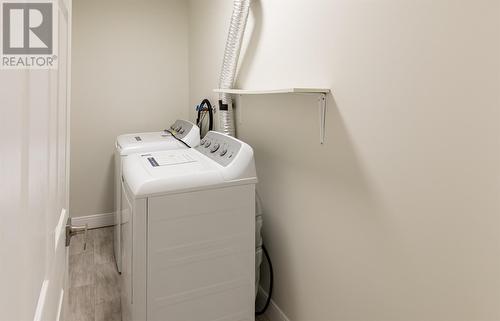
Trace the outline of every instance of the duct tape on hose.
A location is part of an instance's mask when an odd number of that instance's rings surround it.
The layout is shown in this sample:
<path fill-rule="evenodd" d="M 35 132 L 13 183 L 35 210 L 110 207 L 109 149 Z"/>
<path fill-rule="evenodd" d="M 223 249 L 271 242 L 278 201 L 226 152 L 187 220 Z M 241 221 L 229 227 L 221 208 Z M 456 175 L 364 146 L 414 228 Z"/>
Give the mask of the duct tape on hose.
<path fill-rule="evenodd" d="M 235 136 L 235 132 L 234 119 L 232 108 L 231 110 L 224 111 L 224 110 L 220 111 L 219 116 L 219 131 L 231 136 Z"/>

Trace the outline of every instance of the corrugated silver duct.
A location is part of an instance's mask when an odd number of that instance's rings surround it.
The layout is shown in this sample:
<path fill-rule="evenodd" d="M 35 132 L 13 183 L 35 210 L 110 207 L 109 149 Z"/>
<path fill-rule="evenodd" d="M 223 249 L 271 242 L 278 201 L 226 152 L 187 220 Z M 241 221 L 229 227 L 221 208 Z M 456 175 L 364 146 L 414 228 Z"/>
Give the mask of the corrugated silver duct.
<path fill-rule="evenodd" d="M 224 89 L 228 89 L 233 88 L 236 76 L 237 66 L 240 52 L 242 44 L 243 36 L 245 30 L 248 17 L 251 0 L 234 0 L 233 9 L 229 31 L 225 49 L 224 56 L 219 83 L 219 88 Z M 235 123 L 233 113 L 233 109 L 231 96 L 229 94 L 221 93 L 219 97 L 219 131 L 232 136 L 235 136 Z"/>

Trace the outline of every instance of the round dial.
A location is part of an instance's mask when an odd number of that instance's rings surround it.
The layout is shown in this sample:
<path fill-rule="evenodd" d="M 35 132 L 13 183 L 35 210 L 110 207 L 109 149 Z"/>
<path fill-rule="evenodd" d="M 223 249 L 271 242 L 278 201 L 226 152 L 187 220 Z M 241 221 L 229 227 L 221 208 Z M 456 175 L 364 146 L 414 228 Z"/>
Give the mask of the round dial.
<path fill-rule="evenodd" d="M 210 152 L 213 153 L 217 151 L 219 149 L 220 145 L 217 143 L 215 143 L 211 149 Z"/>
<path fill-rule="evenodd" d="M 211 144 L 211 143 L 208 139 L 205 143 L 205 147 L 208 148 Z"/>
<path fill-rule="evenodd" d="M 227 153 L 227 149 L 223 148 L 225 149 L 222 149 L 219 155 L 222 156 L 226 155 Z"/>

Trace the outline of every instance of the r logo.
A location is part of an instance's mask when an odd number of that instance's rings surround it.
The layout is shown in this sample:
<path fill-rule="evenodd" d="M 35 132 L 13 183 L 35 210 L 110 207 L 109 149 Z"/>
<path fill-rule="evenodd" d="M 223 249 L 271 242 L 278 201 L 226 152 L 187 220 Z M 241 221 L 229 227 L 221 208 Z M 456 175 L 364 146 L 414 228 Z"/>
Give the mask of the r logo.
<path fill-rule="evenodd" d="M 53 18 L 52 3 L 3 3 L 3 55 L 53 55 Z"/>

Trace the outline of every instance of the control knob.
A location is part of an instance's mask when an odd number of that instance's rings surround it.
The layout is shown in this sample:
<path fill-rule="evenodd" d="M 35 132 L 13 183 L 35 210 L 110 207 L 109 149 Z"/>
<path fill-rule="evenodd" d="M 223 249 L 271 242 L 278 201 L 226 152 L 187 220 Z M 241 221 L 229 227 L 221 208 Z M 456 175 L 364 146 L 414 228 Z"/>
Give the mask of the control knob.
<path fill-rule="evenodd" d="M 210 152 L 213 153 L 214 153 L 219 149 L 220 145 L 217 143 L 215 143 L 211 149 Z"/>

